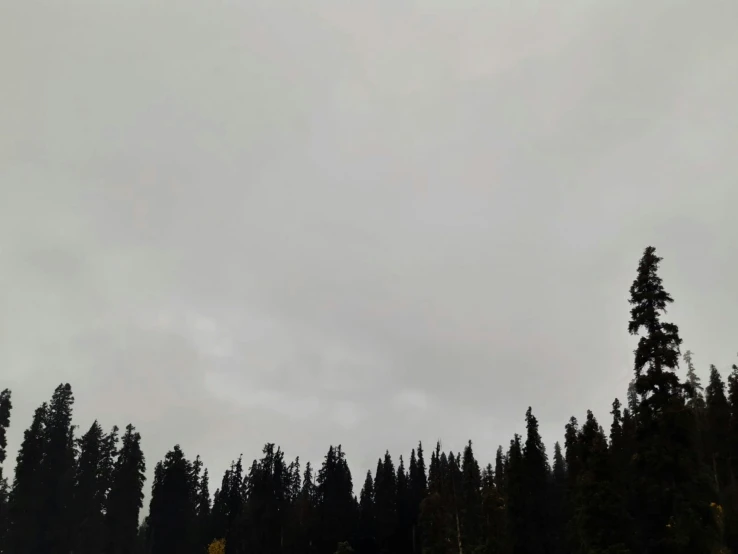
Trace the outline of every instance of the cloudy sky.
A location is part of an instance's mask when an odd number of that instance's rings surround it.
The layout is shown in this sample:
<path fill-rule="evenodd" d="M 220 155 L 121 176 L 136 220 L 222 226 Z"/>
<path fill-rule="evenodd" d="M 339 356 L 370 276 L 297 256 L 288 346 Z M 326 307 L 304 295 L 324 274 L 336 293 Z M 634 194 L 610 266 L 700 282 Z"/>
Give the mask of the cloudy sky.
<path fill-rule="evenodd" d="M 626 392 L 635 340 L 627 334 L 627 293 L 643 248 L 652 243 L 664 258 L 662 275 L 676 302 L 670 314 L 704 375 L 712 362 L 726 374 L 738 351 L 738 154 L 738 4 L 734 0 L 690 2 L 667 0 L 529 1 L 413 0 L 159 0 L 3 0 L 0 10 L 0 384 L 14 389 L 9 457 L 13 458 L 35 407 L 61 382 L 73 383 L 76 423 L 86 429 L 96 417 L 106 427 L 133 422 L 141 432 L 150 468 L 177 442 L 190 456 L 200 453 L 217 478 L 233 457 L 255 458 L 266 441 L 280 443 L 289 455 L 319 462 L 330 444 L 343 443 L 357 481 L 385 450 L 406 455 L 418 440 L 456 450 L 471 438 L 483 462 L 524 427 L 524 411 L 531 404 L 550 449 L 571 414 L 582 418 L 589 407 L 609 426 L 609 403 Z"/>

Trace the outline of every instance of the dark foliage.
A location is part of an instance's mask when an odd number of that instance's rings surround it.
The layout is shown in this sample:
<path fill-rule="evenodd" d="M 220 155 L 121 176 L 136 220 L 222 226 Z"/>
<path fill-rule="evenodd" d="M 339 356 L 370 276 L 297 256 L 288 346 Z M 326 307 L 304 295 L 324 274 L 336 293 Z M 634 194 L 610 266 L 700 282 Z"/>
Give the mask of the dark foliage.
<path fill-rule="evenodd" d="M 662 320 L 672 300 L 657 272 L 661 260 L 651 246 L 644 251 L 630 293 L 631 310 L 628 331 L 639 338 L 634 355 L 634 377 L 627 391 L 625 406 L 614 399 L 606 432 L 590 410 L 581 421 L 572 416 L 563 429 L 563 446 L 556 442 L 550 464 L 532 407 L 525 412 L 526 437 L 515 434 L 506 449 L 499 446 L 494 462 L 479 464 L 470 441 L 461 453 L 444 452 L 438 442 L 427 463 L 421 443 L 406 458 L 385 453 L 378 461 L 374 474 L 367 472 L 358 498 L 342 446 L 330 447 L 317 473 L 308 462 L 302 470 L 299 458 L 289 461 L 279 446 L 266 443 L 260 457 L 245 467 L 240 456 L 224 473 L 211 499 L 210 476 L 199 456 L 189 460 L 178 445 L 156 464 L 148 515 L 141 521 L 145 465 L 140 434 L 129 424 L 120 438 L 116 426 L 108 433 L 95 421 L 79 439 L 74 438 L 72 388 L 64 383 L 35 412 L 30 427 L 25 431 L 11 485 L 2 476 L 12 404 L 7 390 L 0 393 L 0 554 L 204 554 L 209 550 L 238 554 L 563 554 L 738 554 L 738 366 L 725 381 L 714 365 L 703 389 L 691 351 L 684 354 L 687 370 L 683 383 L 677 375 L 682 340 L 677 326 Z"/>

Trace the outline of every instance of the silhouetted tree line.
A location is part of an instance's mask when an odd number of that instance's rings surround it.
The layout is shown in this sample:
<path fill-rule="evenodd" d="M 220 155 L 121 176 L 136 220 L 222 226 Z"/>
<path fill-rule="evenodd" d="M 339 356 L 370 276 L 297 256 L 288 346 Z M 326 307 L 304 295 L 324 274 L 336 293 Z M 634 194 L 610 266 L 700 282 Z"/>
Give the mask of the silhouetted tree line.
<path fill-rule="evenodd" d="M 149 513 L 140 526 L 145 468 L 140 436 L 130 424 L 121 437 L 117 426 L 106 433 L 97 422 L 77 439 L 72 421 L 73 396 L 69 384 L 59 385 L 48 404 L 41 404 L 24 436 L 11 486 L 0 472 L 0 553 L 7 554 L 299 554 L 605 554 L 738 553 L 738 367 L 734 366 L 726 385 L 716 367 L 711 365 L 708 384 L 703 388 L 689 351 L 682 356 L 688 370 L 684 382 L 676 376 L 682 341 L 676 325 L 661 320 L 673 298 L 665 291 L 657 271 L 660 260 L 652 247 L 646 248 L 630 291 L 631 315 L 629 333 L 640 336 L 626 404 L 614 399 L 608 432 L 589 410 L 581 423 L 573 416 L 565 427 L 563 448 L 557 442 L 550 461 L 531 408 L 526 411 L 526 436 L 515 435 L 505 450 L 499 446 L 494 462 L 481 467 L 469 442 L 462 452 L 443 452 L 439 443 L 428 457 L 420 443 L 406 459 L 385 454 L 365 477 L 358 499 L 354 494 L 353 478 L 341 446 L 330 447 L 317 473 L 309 463 L 302 467 L 299 458 L 288 461 L 280 447 L 267 443 L 260 457 L 245 468 L 241 457 L 224 473 L 212 496 L 209 474 L 198 457 L 189 460 L 177 445 L 155 467 Z M 0 465 L 5 459 L 12 397 L 7 389 L 0 394 Z"/>

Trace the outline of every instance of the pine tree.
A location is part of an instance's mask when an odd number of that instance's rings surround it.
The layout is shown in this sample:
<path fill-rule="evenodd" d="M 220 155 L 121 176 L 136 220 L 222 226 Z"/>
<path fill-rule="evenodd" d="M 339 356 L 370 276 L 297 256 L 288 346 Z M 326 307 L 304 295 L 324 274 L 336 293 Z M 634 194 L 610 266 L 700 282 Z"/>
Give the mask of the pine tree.
<path fill-rule="evenodd" d="M 495 484 L 500 494 L 504 496 L 506 488 L 505 485 L 506 461 L 502 446 L 499 445 L 496 453 L 494 474 Z"/>
<path fill-rule="evenodd" d="M 551 524 L 551 543 L 550 547 L 552 553 L 561 553 L 566 552 L 566 539 L 565 530 L 567 521 L 566 500 L 567 482 L 566 467 L 564 458 L 560 444 L 557 441 L 554 446 L 554 451 L 552 471 L 549 488 L 549 516 Z"/>
<path fill-rule="evenodd" d="M 136 549 L 139 515 L 143 506 L 145 475 L 145 458 L 141 448 L 141 435 L 129 423 L 122 438 L 120 450 L 113 465 L 110 480 L 110 490 L 107 496 L 105 520 L 106 520 L 107 538 L 106 554 L 132 554 Z M 117 428 L 114 428 L 107 440 L 107 456 L 114 450 L 117 442 Z"/>
<path fill-rule="evenodd" d="M 523 490 L 524 532 L 521 536 L 522 552 L 529 554 L 542 554 L 548 550 L 550 541 L 547 512 L 548 463 L 544 446 L 538 430 L 538 422 L 529 406 L 526 415 L 527 436 L 523 452 Z"/>
<path fill-rule="evenodd" d="M 17 457 L 14 480 L 10 495 L 9 506 L 7 546 L 6 551 L 15 554 L 33 554 L 42 553 L 42 537 L 39 531 L 43 507 L 41 494 L 43 490 L 41 479 L 43 458 L 46 447 L 46 427 L 48 416 L 48 405 L 45 403 L 35 410 L 31 427 L 24 432 L 24 439 Z"/>
<path fill-rule="evenodd" d="M 516 433 L 510 443 L 507 455 L 506 478 L 506 492 L 509 522 L 512 543 L 511 547 L 513 554 L 527 554 L 525 534 L 527 530 L 526 495 L 525 470 L 520 436 Z"/>
<path fill-rule="evenodd" d="M 6 430 L 10 424 L 10 416 L 12 408 L 11 393 L 9 389 L 5 389 L 0 394 L 0 554 L 4 554 L 4 546 L 7 540 L 9 503 L 9 488 L 7 479 L 3 474 L 3 464 L 6 459 L 6 453 L 7 443 Z"/>
<path fill-rule="evenodd" d="M 374 492 L 374 481 L 372 477 L 371 471 L 368 471 L 360 494 L 357 551 L 360 554 L 375 554 L 377 551 L 376 528 L 376 520 Z"/>
<path fill-rule="evenodd" d="M 98 554 L 102 551 L 105 544 L 105 526 L 104 515 L 106 496 L 105 484 L 102 478 L 104 431 L 96 420 L 78 442 L 80 454 L 76 469 L 74 487 L 73 510 L 74 519 L 73 550 L 74 554 Z"/>
<path fill-rule="evenodd" d="M 394 552 L 398 522 L 397 507 L 397 483 L 395 470 L 389 452 L 385 452 L 384 459 L 379 459 L 375 476 L 374 488 L 377 519 L 377 537 L 379 552 L 384 554 Z"/>
<path fill-rule="evenodd" d="M 410 503 L 410 507 L 412 527 L 412 550 L 413 554 L 420 552 L 422 547 L 418 530 L 418 522 L 421 504 L 428 494 L 428 486 L 423 448 L 420 442 L 417 449 L 417 456 L 415 449 L 411 453 L 409 473 Z"/>
<path fill-rule="evenodd" d="M 705 401 L 703 393 L 704 389 L 701 384 L 701 381 L 695 370 L 693 363 L 693 353 L 688 349 L 682 357 L 687 365 L 687 383 L 689 386 L 689 391 L 687 405 L 694 410 L 701 410 L 705 408 Z"/>
<path fill-rule="evenodd" d="M 592 552 L 606 552 L 610 554 L 631 552 L 626 542 L 631 535 L 624 499 L 611 479 L 611 466 L 608 451 L 607 439 L 592 412 L 588 410 L 586 422 L 576 437 L 579 469 L 572 491 L 573 508 L 571 528 L 573 534 L 572 546 L 574 551 L 581 554 L 588 554 Z"/>
<path fill-rule="evenodd" d="M 725 385 L 716 367 L 711 364 L 709 383 L 705 391 L 706 429 L 704 435 L 706 455 L 714 482 L 715 490 L 719 493 L 729 482 L 730 465 L 729 458 L 731 408 L 725 393 Z"/>
<path fill-rule="evenodd" d="M 653 247 L 647 247 L 639 264 L 637 276 L 630 289 L 631 317 L 628 328 L 630 334 L 637 335 L 642 329 L 646 332 L 640 337 L 635 354 L 635 388 L 639 398 L 635 415 L 637 419 L 637 449 L 634 466 L 638 491 L 638 521 L 640 528 L 641 548 L 647 551 L 690 552 L 701 551 L 712 547 L 710 537 L 715 536 L 714 519 L 709 506 L 710 495 L 707 488 L 699 483 L 699 460 L 694 443 L 694 420 L 684 401 L 686 387 L 681 384 L 675 372 L 679 361 L 681 339 L 676 324 L 661 322 L 661 316 L 673 299 L 664 289 L 658 271 L 660 260 Z"/>
<path fill-rule="evenodd" d="M 461 471 L 462 475 L 461 486 L 461 518 L 462 544 L 466 546 L 467 551 L 472 552 L 482 547 L 482 480 L 479 465 L 473 454 L 472 444 L 470 440 L 463 452 Z"/>
<path fill-rule="evenodd" d="M 506 508 L 504 499 L 495 482 L 496 473 L 489 463 L 482 474 L 481 509 L 481 537 L 475 551 L 486 554 L 502 554 L 508 552 L 508 546 Z M 501 449 L 498 449 L 497 453 L 501 455 Z"/>
<path fill-rule="evenodd" d="M 350 540 L 354 536 L 358 510 L 353 493 L 353 486 L 351 473 L 346 462 L 344 453 L 340 446 L 330 447 L 318 475 L 317 481 L 318 513 L 320 529 L 318 550 L 319 554 L 328 554 L 334 552 L 337 545 L 341 542 Z"/>
<path fill-rule="evenodd" d="M 74 486 L 75 454 L 72 420 L 72 408 L 74 400 L 70 384 L 61 384 L 56 389 L 49 404 L 49 408 L 45 427 L 44 450 L 40 473 L 42 501 L 39 523 L 37 530 L 41 537 L 42 550 L 51 554 L 68 552 L 71 546 L 72 538 L 73 517 L 72 502 Z"/>
<path fill-rule="evenodd" d="M 10 424 L 10 416 L 12 407 L 11 396 L 11 391 L 8 389 L 4 389 L 0 394 L 0 464 L 4 463 L 6 457 L 7 439 L 6 430 Z"/>
<path fill-rule="evenodd" d="M 404 461 L 402 456 L 400 456 L 396 477 L 397 496 L 396 501 L 398 519 L 397 538 L 395 547 L 397 552 L 406 553 L 412 552 L 413 544 L 413 524 L 412 499 L 408 474 L 405 469 Z"/>
<path fill-rule="evenodd" d="M 302 481 L 302 487 L 298 497 L 295 511 L 297 519 L 296 526 L 297 530 L 295 542 L 297 552 L 303 554 L 310 554 L 314 552 L 318 544 L 318 495 L 313 474 L 312 466 L 309 461 L 306 465 Z"/>
<path fill-rule="evenodd" d="M 225 471 L 221 483 L 221 487 L 215 490 L 213 500 L 213 504 L 211 512 L 211 533 L 215 540 L 221 539 L 225 539 L 228 533 L 229 525 L 229 512 L 227 500 L 230 494 L 229 485 L 231 480 L 230 469 Z"/>
<path fill-rule="evenodd" d="M 208 470 L 206 467 L 199 482 L 197 491 L 196 508 L 197 552 L 205 551 L 206 547 L 214 540 L 211 530 L 211 502 L 209 488 L 209 475 Z"/>
<path fill-rule="evenodd" d="M 192 463 L 187 460 L 178 444 L 167 454 L 156 475 L 158 481 L 153 488 L 150 515 L 150 530 L 152 538 L 152 551 L 158 554 L 193 554 L 193 540 L 192 533 L 196 512 L 195 499 L 192 494 L 191 478 L 192 472 Z"/>

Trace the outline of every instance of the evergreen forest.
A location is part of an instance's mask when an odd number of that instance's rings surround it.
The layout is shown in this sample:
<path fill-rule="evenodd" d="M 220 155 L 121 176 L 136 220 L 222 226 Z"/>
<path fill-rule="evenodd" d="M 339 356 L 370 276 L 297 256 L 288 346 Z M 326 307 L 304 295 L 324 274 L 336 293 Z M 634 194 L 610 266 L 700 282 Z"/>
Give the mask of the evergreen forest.
<path fill-rule="evenodd" d="M 286 457 L 280 445 L 266 444 L 255 461 L 236 459 L 223 475 L 210 475 L 199 457 L 186 454 L 177 444 L 155 466 L 153 483 L 145 483 L 146 465 L 141 436 L 133 425 L 105 429 L 97 422 L 84 429 L 73 424 L 74 396 L 70 384 L 62 384 L 35 411 L 17 453 L 14 475 L 1 474 L 8 455 L 6 431 L 12 420 L 12 394 L 8 389 L 0 392 L 0 554 L 668 554 L 738 554 L 738 368 L 709 367 L 701 379 L 690 351 L 683 351 L 678 325 L 667 320 L 667 309 L 673 300 L 659 277 L 660 258 L 652 246 L 642 253 L 629 293 L 630 315 L 626 331 L 636 337 L 632 381 L 620 400 L 615 398 L 609 415 L 573 414 L 552 452 L 546 452 L 533 408 L 522 406 L 527 430 L 498 448 L 495 460 L 477 460 L 470 440 L 462 452 L 444 452 L 440 445 L 412 444 L 406 453 L 380 452 L 375 471 L 353 476 L 341 445 L 330 445 L 319 467 Z M 150 504 L 144 507 L 144 487 L 151 487 Z"/>

